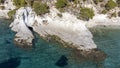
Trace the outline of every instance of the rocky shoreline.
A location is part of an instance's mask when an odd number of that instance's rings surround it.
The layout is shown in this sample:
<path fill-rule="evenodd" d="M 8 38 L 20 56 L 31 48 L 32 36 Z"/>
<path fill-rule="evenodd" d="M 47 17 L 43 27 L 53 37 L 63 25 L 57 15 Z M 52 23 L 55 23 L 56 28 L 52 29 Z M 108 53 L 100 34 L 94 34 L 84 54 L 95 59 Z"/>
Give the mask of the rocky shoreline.
<path fill-rule="evenodd" d="M 29 47 L 28 48 L 33 46 L 33 41 L 35 38 L 31 30 L 32 28 L 33 32 L 35 32 L 40 35 L 40 37 L 49 39 L 48 35 L 49 36 L 55 36 L 59 39 L 56 41 L 58 41 L 66 45 L 66 43 L 70 45 L 67 45 L 74 48 L 77 50 L 79 50 L 85 52 L 93 52 L 94 49 L 97 49 L 97 45 L 95 44 L 93 40 L 93 36 L 91 32 L 90 32 L 88 28 L 93 28 L 99 26 L 108 27 L 106 26 L 120 25 L 120 17 L 108 18 L 106 14 L 97 14 L 97 11 L 95 11 L 95 15 L 92 20 L 91 18 L 89 21 L 85 21 L 78 19 L 75 15 L 68 12 L 61 12 L 53 6 L 51 5 L 49 10 L 50 12 L 40 16 L 35 13 L 31 7 L 22 7 L 17 10 L 15 15 L 14 20 L 11 24 L 10 27 L 12 30 L 16 32 L 15 39 L 14 37 L 15 44 L 19 45 L 21 47 L 25 48 Z M 0 13 L 4 12 L 5 14 L 1 16 L 0 17 L 4 17 L 3 16 L 6 18 L 9 16 L 7 14 L 8 12 L 10 8 L 11 10 L 15 9 L 15 6 L 13 6 L 11 1 L 9 0 L 5 0 L 9 2 L 8 3 L 6 7 L 5 10 L 0 10 L 1 12 Z M 85 7 L 90 7 L 91 9 L 91 6 L 87 6 Z M 6 8 L 8 7 L 9 5 L 9 8 Z M 4 5 L 6 5 L 5 3 Z M 92 7 L 94 7 L 93 5 Z M 5 12 L 6 10 L 7 12 Z"/>
<path fill-rule="evenodd" d="M 27 40 L 25 41 L 29 40 L 29 41 L 25 43 L 31 43 L 34 38 L 29 28 L 27 27 L 31 27 L 32 28 L 34 32 L 38 33 L 41 37 L 46 37 L 48 35 L 55 35 L 65 42 L 67 42 L 69 44 L 73 44 L 73 48 L 74 47 L 81 50 L 88 50 L 92 49 L 97 48 L 95 44 L 92 39 L 92 35 L 90 31 L 86 28 L 85 23 L 80 20 L 79 20 L 73 15 L 68 14 L 70 13 L 62 13 L 63 17 L 60 17 L 56 15 L 61 12 L 58 11 L 58 10 L 53 7 L 50 9 L 50 13 L 43 16 L 44 17 L 36 16 L 36 15 L 34 11 L 31 11 L 33 10 L 29 7 L 25 7 L 27 8 L 19 8 L 21 9 L 17 10 L 16 15 L 14 20 L 11 24 L 10 27 L 11 27 L 13 31 L 17 32 L 16 36 L 18 37 L 14 39 L 17 40 L 15 41 L 20 40 L 17 42 L 21 41 L 20 42 L 23 40 Z M 28 16 L 27 14 L 28 12 Z"/>

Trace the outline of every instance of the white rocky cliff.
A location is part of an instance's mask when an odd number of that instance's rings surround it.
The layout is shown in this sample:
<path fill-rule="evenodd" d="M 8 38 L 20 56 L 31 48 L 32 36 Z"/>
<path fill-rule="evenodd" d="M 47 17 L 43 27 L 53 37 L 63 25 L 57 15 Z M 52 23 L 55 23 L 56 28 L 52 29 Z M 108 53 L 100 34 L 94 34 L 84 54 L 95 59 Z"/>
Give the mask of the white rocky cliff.
<path fill-rule="evenodd" d="M 34 32 L 36 32 L 42 37 L 44 37 L 48 35 L 54 35 L 58 36 L 62 40 L 70 44 L 73 44 L 72 48 L 73 47 L 75 47 L 79 49 L 86 50 L 97 48 L 97 47 L 92 39 L 93 37 L 91 33 L 86 27 L 85 25 L 86 23 L 78 19 L 73 15 L 68 13 L 62 13 L 62 17 L 60 17 L 56 14 L 60 13 L 54 6 L 50 8 L 50 13 L 48 13 L 43 16 L 37 16 L 33 10 L 29 7 L 23 8 L 23 7 L 18 10 L 17 10 L 14 21 L 12 23 L 10 26 L 12 29 L 13 30 L 17 32 L 15 40 L 18 42 L 22 42 L 20 41 L 25 40 L 28 42 L 26 43 L 31 43 L 34 38 L 31 32 L 28 28 L 28 26 L 33 28 Z"/>

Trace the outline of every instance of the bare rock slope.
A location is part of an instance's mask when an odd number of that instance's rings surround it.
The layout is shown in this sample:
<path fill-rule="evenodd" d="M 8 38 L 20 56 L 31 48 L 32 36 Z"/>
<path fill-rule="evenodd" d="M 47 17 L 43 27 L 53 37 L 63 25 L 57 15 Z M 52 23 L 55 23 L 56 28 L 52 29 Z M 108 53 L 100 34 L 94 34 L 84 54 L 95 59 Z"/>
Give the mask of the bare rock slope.
<path fill-rule="evenodd" d="M 87 50 L 97 48 L 97 47 L 92 39 L 93 37 L 91 33 L 86 27 L 85 25 L 86 23 L 78 19 L 73 15 L 66 12 L 61 14 L 64 17 L 60 17 L 56 14 L 60 13 L 55 7 L 51 7 L 50 9 L 50 13 L 48 13 L 43 16 L 37 16 L 33 10 L 29 7 L 23 8 L 23 7 L 18 10 L 17 9 L 16 15 L 14 20 L 10 26 L 12 29 L 13 30 L 17 32 L 15 40 L 19 42 L 23 41 L 21 40 L 26 40 L 27 42 L 25 43 L 31 43 L 34 38 L 32 34 L 28 28 L 29 27 L 33 28 L 33 31 L 38 33 L 41 37 L 46 37 L 48 35 L 53 35 L 58 36 L 62 40 L 67 43 L 70 44 L 72 44 L 72 47 L 76 47 L 78 49 Z"/>

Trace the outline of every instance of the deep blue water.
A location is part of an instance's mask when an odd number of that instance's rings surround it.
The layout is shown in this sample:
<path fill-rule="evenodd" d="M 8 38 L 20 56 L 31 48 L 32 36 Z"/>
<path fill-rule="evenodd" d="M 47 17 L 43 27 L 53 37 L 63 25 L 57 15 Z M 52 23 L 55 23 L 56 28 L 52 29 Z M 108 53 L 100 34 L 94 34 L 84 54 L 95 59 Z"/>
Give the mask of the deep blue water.
<path fill-rule="evenodd" d="M 97 33 L 94 33 L 94 39 L 96 43 L 98 46 L 98 48 L 102 50 L 108 55 L 106 59 L 103 61 L 99 63 L 96 63 L 92 61 L 88 61 L 80 57 L 76 57 L 75 53 L 73 51 L 75 50 L 68 48 L 66 48 L 59 44 L 55 43 L 46 42 L 46 41 L 38 37 L 35 43 L 35 48 L 31 49 L 23 49 L 18 47 L 17 48 L 15 44 L 14 46 L 13 40 L 15 33 L 11 31 L 9 27 L 10 21 L 8 20 L 3 21 L 1 20 L 3 22 L 0 22 L 0 68 L 62 68 L 60 67 L 65 68 L 120 68 L 120 50 L 119 52 L 120 46 L 120 30 L 114 29 L 103 29 L 97 30 Z M 64 65 L 62 66 L 58 66 L 55 64 L 61 65 L 58 63 L 62 63 Z"/>

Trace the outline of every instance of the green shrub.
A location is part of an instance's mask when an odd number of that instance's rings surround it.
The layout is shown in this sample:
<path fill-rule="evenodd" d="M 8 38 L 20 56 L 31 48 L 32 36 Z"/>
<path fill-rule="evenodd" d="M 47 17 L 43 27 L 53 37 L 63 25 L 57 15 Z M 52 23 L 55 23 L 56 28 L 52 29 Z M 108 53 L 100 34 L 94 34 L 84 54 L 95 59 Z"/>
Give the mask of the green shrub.
<path fill-rule="evenodd" d="M 70 2 L 74 2 L 76 0 L 67 0 Z"/>
<path fill-rule="evenodd" d="M 94 15 L 94 13 L 93 9 L 87 8 L 81 8 L 80 11 L 80 19 L 87 20 L 92 19 Z"/>
<path fill-rule="evenodd" d="M 87 0 L 82 0 L 85 2 Z"/>
<path fill-rule="evenodd" d="M 93 0 L 94 3 L 97 4 L 100 2 L 103 2 L 103 0 Z"/>
<path fill-rule="evenodd" d="M 105 14 L 107 13 L 107 10 L 104 10 L 100 13 Z"/>
<path fill-rule="evenodd" d="M 49 8 L 47 4 L 45 3 L 38 2 L 34 2 L 33 4 L 33 8 L 35 12 L 39 15 L 41 15 L 49 12 Z"/>
<path fill-rule="evenodd" d="M 13 19 L 16 12 L 16 9 L 9 11 L 8 14 L 9 18 L 12 19 Z"/>
<path fill-rule="evenodd" d="M 58 8 L 65 8 L 63 7 L 67 6 L 67 0 L 57 0 L 57 2 L 55 4 L 56 8 L 60 9 Z"/>
<path fill-rule="evenodd" d="M 26 1 L 29 6 L 33 6 L 34 0 L 26 0 Z"/>
<path fill-rule="evenodd" d="M 18 7 L 22 7 L 26 5 L 26 4 L 25 0 L 13 0 L 13 4 Z"/>
<path fill-rule="evenodd" d="M 5 8 L 5 6 L 0 6 L 0 9 L 4 10 Z"/>
<path fill-rule="evenodd" d="M 116 13 L 112 13 L 111 16 L 112 17 L 116 17 L 118 15 Z"/>
<path fill-rule="evenodd" d="M 74 0 L 74 3 L 77 4 L 78 4 L 79 0 Z"/>
<path fill-rule="evenodd" d="M 60 17 L 62 17 L 62 14 L 58 13 L 57 15 Z"/>
<path fill-rule="evenodd" d="M 117 5 L 117 3 L 112 0 L 109 0 L 107 4 L 105 6 L 106 10 L 110 10 L 116 7 Z"/>
<path fill-rule="evenodd" d="M 120 18 L 120 12 L 119 10 L 118 15 Z"/>
<path fill-rule="evenodd" d="M 116 0 L 116 1 L 118 5 L 119 8 L 120 6 L 120 0 Z"/>
<path fill-rule="evenodd" d="M 4 0 L 0 0 L 0 5 L 2 2 L 2 4 L 6 1 Z"/>

